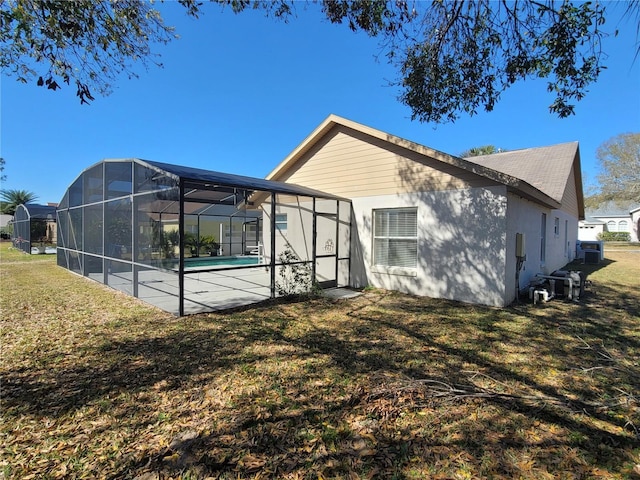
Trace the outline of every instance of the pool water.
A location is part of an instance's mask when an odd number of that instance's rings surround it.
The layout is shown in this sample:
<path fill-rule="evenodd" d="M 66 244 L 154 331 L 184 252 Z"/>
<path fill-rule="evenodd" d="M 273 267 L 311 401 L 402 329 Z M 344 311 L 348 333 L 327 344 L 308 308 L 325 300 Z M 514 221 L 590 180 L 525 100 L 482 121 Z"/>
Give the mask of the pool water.
<path fill-rule="evenodd" d="M 204 267 L 246 265 L 259 265 L 259 258 L 256 256 L 216 256 L 212 257 L 198 257 L 185 259 L 185 268 Z"/>

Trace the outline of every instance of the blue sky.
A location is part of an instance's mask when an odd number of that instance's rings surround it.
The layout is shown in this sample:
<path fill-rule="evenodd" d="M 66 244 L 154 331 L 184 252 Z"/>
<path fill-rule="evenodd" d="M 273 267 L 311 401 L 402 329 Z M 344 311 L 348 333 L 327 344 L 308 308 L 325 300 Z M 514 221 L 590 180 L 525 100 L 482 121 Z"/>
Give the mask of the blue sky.
<path fill-rule="evenodd" d="M 411 122 L 409 109 L 396 101 L 399 91 L 387 83 L 396 78 L 396 71 L 381 57 L 377 40 L 322 20 L 317 12 L 298 9 L 298 18 L 286 23 L 264 18 L 263 13 L 250 11 L 237 15 L 209 5 L 200 20 L 189 19 L 178 4 L 168 3 L 161 6 L 167 24 L 175 25 L 181 39 L 155 48 L 165 68 L 141 69 L 139 79 L 120 78 L 112 95 L 97 98 L 90 106 L 78 104 L 73 86 L 54 93 L 33 84 L 23 85 L 4 74 L 1 78 L 1 155 L 6 161 L 4 189 L 25 189 L 37 194 L 41 203 L 58 202 L 80 171 L 105 158 L 135 157 L 263 178 L 323 120 L 332 113 L 448 153 L 457 154 L 471 147 L 489 144 L 510 150 L 579 140 L 585 184 L 595 182 L 597 173 L 596 149 L 602 142 L 623 132 L 640 131 L 640 58 L 636 59 L 636 27 L 630 19 L 619 21 L 622 7 L 614 8 L 605 29 L 620 28 L 620 36 L 606 38 L 607 68 L 585 99 L 577 104 L 575 117 L 560 120 L 547 112 L 552 99 L 543 81 L 527 81 L 507 90 L 493 112 L 464 117 L 453 124 L 435 125 Z"/>

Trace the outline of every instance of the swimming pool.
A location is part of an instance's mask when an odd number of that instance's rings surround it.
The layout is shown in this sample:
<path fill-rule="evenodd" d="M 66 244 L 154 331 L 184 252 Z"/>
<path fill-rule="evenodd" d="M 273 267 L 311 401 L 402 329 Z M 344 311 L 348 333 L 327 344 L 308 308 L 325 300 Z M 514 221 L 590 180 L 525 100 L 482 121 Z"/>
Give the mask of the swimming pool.
<path fill-rule="evenodd" d="M 259 264 L 259 258 L 256 256 L 215 256 L 211 257 L 205 257 L 185 258 L 185 268 L 207 267 L 226 266 L 257 265 Z"/>

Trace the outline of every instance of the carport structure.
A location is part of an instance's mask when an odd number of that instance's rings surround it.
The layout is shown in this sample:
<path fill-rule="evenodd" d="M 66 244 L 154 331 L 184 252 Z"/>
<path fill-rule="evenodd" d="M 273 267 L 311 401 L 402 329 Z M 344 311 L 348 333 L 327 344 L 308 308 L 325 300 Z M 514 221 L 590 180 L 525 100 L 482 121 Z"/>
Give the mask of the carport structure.
<path fill-rule="evenodd" d="M 88 168 L 80 174 L 68 189 L 58 207 L 58 265 L 150 303 L 177 315 L 205 312 L 249 304 L 281 295 L 292 267 L 297 265 L 307 269 L 312 280 L 322 287 L 350 285 L 351 205 L 349 200 L 298 185 L 138 159 L 106 159 Z"/>

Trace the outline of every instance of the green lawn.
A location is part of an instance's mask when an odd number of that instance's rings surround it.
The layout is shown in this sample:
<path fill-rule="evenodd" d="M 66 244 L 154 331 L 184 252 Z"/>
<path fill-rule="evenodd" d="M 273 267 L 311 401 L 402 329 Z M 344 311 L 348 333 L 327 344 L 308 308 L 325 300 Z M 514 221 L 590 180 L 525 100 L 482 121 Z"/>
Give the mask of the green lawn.
<path fill-rule="evenodd" d="M 313 479 L 640 478 L 640 416 L 640 253 L 629 251 L 608 252 L 605 263 L 590 267 L 590 289 L 577 304 L 557 300 L 538 306 L 524 304 L 503 310 L 373 290 L 351 300 L 269 304 L 232 312 L 176 318 L 55 266 L 55 256 L 30 256 L 8 251 L 6 243 L 0 245 L 0 284 L 2 317 L 0 370 L 2 399 L 0 478 L 136 478 L 140 479 L 253 478 Z"/>

